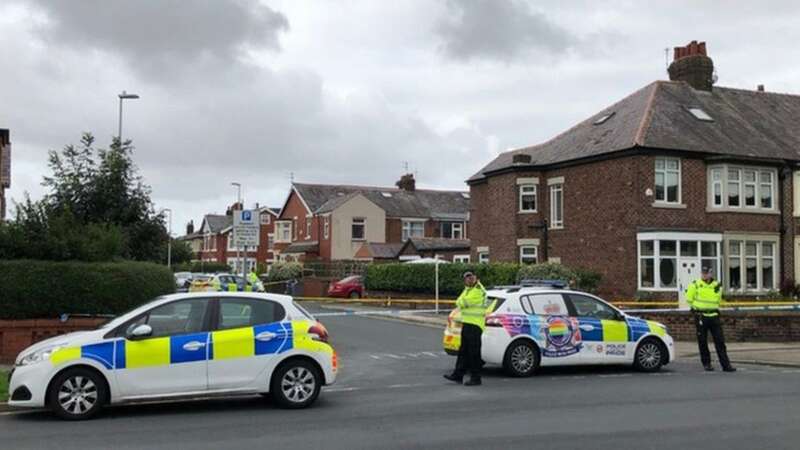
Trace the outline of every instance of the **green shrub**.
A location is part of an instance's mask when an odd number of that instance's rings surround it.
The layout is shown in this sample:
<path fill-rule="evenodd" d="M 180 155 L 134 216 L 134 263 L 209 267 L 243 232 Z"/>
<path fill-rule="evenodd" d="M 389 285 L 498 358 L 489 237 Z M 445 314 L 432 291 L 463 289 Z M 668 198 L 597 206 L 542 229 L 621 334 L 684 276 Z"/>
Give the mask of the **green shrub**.
<path fill-rule="evenodd" d="M 31 260 L 0 260 L 0 319 L 54 318 L 64 314 L 120 314 L 157 297 L 175 291 L 175 282 L 172 273 L 166 266 L 152 263 L 126 261 L 114 263 L 60 262 Z"/>
<path fill-rule="evenodd" d="M 576 268 L 574 269 L 560 264 L 550 263 L 537 264 L 522 266 L 519 271 L 517 277 L 517 281 L 537 279 L 544 280 L 561 280 L 568 283 L 571 288 L 588 292 L 595 292 L 602 278 L 599 273 L 585 269 Z"/>
<path fill-rule="evenodd" d="M 208 262 L 196 261 L 198 262 L 175 264 L 172 265 L 173 272 L 184 272 L 207 273 L 226 272 L 230 272 L 231 268 L 227 264 L 218 262 Z"/>
<path fill-rule="evenodd" d="M 300 263 L 292 262 L 287 262 L 283 263 L 279 262 L 272 265 L 267 275 L 266 280 L 269 282 L 283 281 L 293 279 L 298 279 L 302 277 L 303 273 L 303 267 Z"/>
<path fill-rule="evenodd" d="M 432 293 L 435 289 L 435 264 L 428 264 L 390 263 L 392 264 L 372 264 L 367 266 L 365 274 L 365 286 L 369 290 L 417 293 Z M 463 274 L 466 270 L 474 272 L 485 286 L 502 285 L 509 285 L 515 283 L 519 265 L 510 263 L 474 264 L 451 263 L 439 265 L 439 279 L 440 295 L 456 296 L 464 289 Z"/>

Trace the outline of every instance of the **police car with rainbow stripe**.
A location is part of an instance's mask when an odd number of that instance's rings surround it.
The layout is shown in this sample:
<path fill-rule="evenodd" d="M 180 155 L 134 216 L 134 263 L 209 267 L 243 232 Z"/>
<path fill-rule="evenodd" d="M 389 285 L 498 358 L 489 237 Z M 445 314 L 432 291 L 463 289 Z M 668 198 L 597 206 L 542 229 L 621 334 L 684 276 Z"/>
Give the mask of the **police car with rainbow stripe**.
<path fill-rule="evenodd" d="M 501 366 L 513 376 L 531 376 L 541 366 L 609 364 L 631 364 L 639 370 L 653 372 L 675 359 L 673 339 L 663 324 L 630 316 L 595 296 L 584 292 L 564 289 L 564 285 L 553 282 L 535 282 L 527 285 L 493 288 L 487 291 L 490 304 L 482 340 L 482 358 L 487 363 Z M 456 309 L 450 316 L 444 333 L 443 346 L 448 354 L 457 354 L 460 344 L 460 325 Z"/>
<path fill-rule="evenodd" d="M 179 294 L 165 296 L 112 320 L 98 329 L 59 336 L 40 342 L 23 351 L 18 357 L 10 378 L 10 407 L 48 407 L 64 419 L 86 419 L 96 414 L 104 405 L 141 400 L 249 393 L 270 394 L 279 405 L 289 408 L 303 408 L 315 402 L 322 386 L 335 383 L 338 357 L 329 342 L 326 328 L 285 295 L 236 292 Z"/>

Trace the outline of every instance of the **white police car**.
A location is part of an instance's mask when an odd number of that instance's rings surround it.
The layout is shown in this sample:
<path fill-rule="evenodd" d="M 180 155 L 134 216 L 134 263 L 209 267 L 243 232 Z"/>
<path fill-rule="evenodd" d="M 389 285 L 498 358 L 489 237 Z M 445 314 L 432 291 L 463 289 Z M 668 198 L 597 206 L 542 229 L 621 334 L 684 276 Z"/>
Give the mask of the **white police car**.
<path fill-rule="evenodd" d="M 588 293 L 545 286 L 516 286 L 486 291 L 492 304 L 486 318 L 486 326 L 482 338 L 482 358 L 486 363 L 502 366 L 513 376 L 531 376 L 541 366 L 608 364 L 630 364 L 642 371 L 656 371 L 673 360 L 675 356 L 674 343 L 665 326 L 659 323 L 630 316 L 602 300 Z M 460 324 L 455 310 L 451 315 L 444 333 L 443 346 L 447 353 L 456 354 L 460 346 Z"/>
<path fill-rule="evenodd" d="M 104 405 L 138 400 L 249 393 L 271 394 L 278 404 L 288 408 L 302 408 L 314 403 L 322 386 L 334 383 L 337 370 L 337 355 L 328 342 L 327 330 L 288 296 L 238 292 L 208 292 L 164 296 L 119 317 L 96 330 L 73 333 L 52 338 L 29 347 L 18 356 L 9 380 L 10 407 L 48 407 L 64 419 L 86 419 L 96 414 Z"/>

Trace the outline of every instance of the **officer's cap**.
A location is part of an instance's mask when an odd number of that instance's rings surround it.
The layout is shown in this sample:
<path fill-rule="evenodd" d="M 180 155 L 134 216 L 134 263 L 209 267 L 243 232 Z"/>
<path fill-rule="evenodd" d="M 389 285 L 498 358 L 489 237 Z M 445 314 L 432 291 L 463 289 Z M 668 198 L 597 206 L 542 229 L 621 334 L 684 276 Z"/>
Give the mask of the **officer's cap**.
<path fill-rule="evenodd" d="M 713 269 L 709 266 L 703 266 L 702 269 L 702 273 L 712 273 L 713 271 Z"/>
<path fill-rule="evenodd" d="M 465 271 L 467 272 L 464 272 L 463 277 L 465 279 L 469 277 L 475 276 L 473 272 L 469 271 Z"/>

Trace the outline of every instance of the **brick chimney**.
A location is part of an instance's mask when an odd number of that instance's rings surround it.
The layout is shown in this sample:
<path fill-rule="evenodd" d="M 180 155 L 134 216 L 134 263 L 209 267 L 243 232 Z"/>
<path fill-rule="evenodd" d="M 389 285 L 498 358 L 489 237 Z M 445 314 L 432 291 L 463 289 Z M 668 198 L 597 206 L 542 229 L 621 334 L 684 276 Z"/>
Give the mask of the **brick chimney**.
<path fill-rule="evenodd" d="M 674 59 L 668 68 L 669 78 L 674 81 L 685 81 L 695 89 L 700 90 L 711 91 L 714 81 L 714 68 L 712 59 L 706 55 L 706 42 L 693 41 L 684 47 L 674 47 Z"/>
<path fill-rule="evenodd" d="M 396 182 L 396 186 L 401 189 L 406 191 L 411 192 L 415 191 L 415 180 L 414 175 L 409 173 L 402 176 L 398 182 Z"/>
<path fill-rule="evenodd" d="M 187 223 L 186 228 L 186 235 L 190 235 L 194 233 L 194 227 L 193 220 L 191 220 Z"/>

